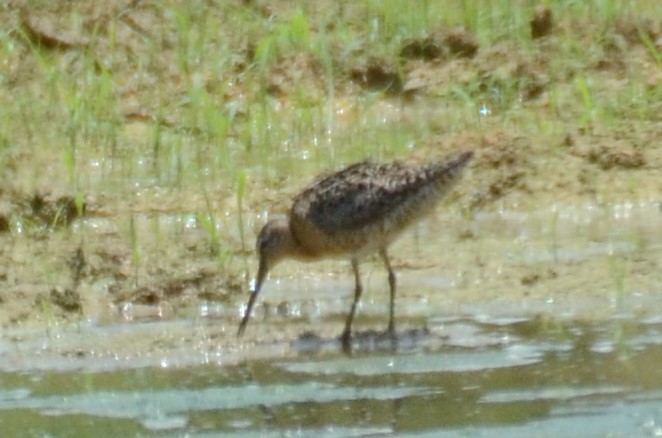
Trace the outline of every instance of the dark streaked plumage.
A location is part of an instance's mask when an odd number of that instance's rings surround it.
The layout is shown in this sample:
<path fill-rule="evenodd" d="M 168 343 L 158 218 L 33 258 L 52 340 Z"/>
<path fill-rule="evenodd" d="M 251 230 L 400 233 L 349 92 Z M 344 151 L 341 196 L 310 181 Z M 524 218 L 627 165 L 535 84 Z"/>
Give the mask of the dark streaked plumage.
<path fill-rule="evenodd" d="M 257 250 L 260 262 L 255 289 L 252 293 L 238 331 L 239 336 L 244 331 L 256 298 L 269 271 L 282 259 L 287 258 L 309 261 L 332 257 L 346 257 L 350 259 L 355 277 L 355 291 L 354 298 L 341 339 L 345 344 L 349 343 L 353 318 L 362 290 L 358 266 L 359 258 L 370 253 L 379 252 L 388 271 L 391 296 L 390 307 L 389 332 L 394 333 L 394 305 L 396 282 L 387 252 L 388 247 L 398 235 L 434 209 L 438 201 L 455 185 L 473 155 L 473 151 L 466 151 L 449 160 L 419 165 L 407 165 L 397 162 L 386 164 L 378 164 L 368 161 L 360 162 L 316 181 L 295 197 L 288 218 L 271 220 L 262 229 L 257 240 Z"/>

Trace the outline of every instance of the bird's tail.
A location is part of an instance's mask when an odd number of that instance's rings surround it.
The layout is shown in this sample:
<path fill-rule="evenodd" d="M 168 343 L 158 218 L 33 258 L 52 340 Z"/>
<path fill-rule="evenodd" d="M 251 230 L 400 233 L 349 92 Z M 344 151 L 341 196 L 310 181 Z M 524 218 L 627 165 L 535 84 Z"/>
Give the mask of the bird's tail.
<path fill-rule="evenodd" d="M 471 160 L 474 154 L 473 150 L 468 150 L 449 160 L 445 160 L 435 164 L 432 172 L 440 187 L 451 186 L 461 177 L 466 166 Z"/>

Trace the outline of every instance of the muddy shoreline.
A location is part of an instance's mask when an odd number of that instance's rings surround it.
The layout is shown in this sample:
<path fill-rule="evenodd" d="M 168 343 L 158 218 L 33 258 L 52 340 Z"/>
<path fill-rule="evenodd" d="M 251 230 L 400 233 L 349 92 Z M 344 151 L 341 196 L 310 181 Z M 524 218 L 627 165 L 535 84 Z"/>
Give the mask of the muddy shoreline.
<path fill-rule="evenodd" d="M 621 314 L 647 319 L 660 308 L 662 211 L 662 127 L 659 94 L 662 75 L 651 51 L 662 42 L 660 23 L 633 15 L 589 25 L 542 7 L 530 11 L 530 36 L 489 40 L 464 28 L 440 25 L 422 36 L 411 35 L 388 46 L 394 56 L 368 56 L 373 47 L 348 48 L 346 40 L 331 40 L 327 59 L 291 43 L 270 58 L 263 50 L 270 37 L 253 28 L 244 35 L 226 35 L 237 50 L 230 53 L 213 37 L 208 44 L 231 66 L 218 72 L 199 60 L 197 71 L 182 54 L 181 33 L 158 4 L 111 1 L 103 6 L 78 3 L 33 7 L 22 1 L 0 11 L 0 17 L 12 31 L 6 35 L 8 59 L 1 71 L 1 98 L 10 103 L 18 93 L 24 103 L 8 110 L 14 128 L 0 132 L 3 170 L 0 180 L 0 326 L 6 367 L 34 367 L 41 357 L 95 363 L 126 358 L 125 364 L 157 364 L 161 357 L 185 356 L 192 350 L 201 362 L 209 355 L 223 362 L 283 353 L 309 333 L 332 344 L 351 298 L 347 263 L 335 261 L 311 265 L 289 263 L 273 272 L 245 337 L 237 340 L 236 329 L 255 270 L 254 239 L 269 215 L 286 212 L 292 196 L 321 173 L 332 171 L 359 159 L 427 161 L 469 148 L 477 153 L 464 180 L 432 217 L 402 237 L 393 252 L 402 292 L 399 303 L 403 331 L 421 329 L 434 317 L 497 314 L 554 320 L 609 320 Z M 257 2 L 237 2 L 209 10 L 212 23 L 244 9 L 256 21 L 268 19 L 283 25 L 274 31 L 290 35 L 273 43 L 284 44 L 301 26 L 317 36 L 325 8 L 311 10 L 308 24 L 285 4 L 270 6 Z M 380 331 L 386 318 L 386 284 L 378 263 L 367 259 L 368 290 L 357 320 L 361 331 Z M 195 90 L 210 107 L 195 109 Z M 562 62 L 579 49 L 585 55 Z"/>

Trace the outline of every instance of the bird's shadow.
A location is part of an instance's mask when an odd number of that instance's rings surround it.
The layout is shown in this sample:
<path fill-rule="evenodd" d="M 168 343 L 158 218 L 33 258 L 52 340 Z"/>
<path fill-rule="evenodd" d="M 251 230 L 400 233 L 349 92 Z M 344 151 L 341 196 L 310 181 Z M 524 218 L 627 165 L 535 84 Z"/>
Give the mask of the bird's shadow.
<path fill-rule="evenodd" d="M 379 351 L 392 352 L 408 351 L 421 346 L 432 336 L 426 326 L 422 328 L 414 328 L 396 332 L 370 330 L 353 332 L 351 338 L 345 340 L 340 337 L 323 337 L 311 331 L 304 332 L 296 340 L 292 341 L 292 346 L 300 352 L 305 353 L 314 353 L 324 351 L 331 351 L 339 349 L 344 353 L 350 355 L 355 353 Z"/>

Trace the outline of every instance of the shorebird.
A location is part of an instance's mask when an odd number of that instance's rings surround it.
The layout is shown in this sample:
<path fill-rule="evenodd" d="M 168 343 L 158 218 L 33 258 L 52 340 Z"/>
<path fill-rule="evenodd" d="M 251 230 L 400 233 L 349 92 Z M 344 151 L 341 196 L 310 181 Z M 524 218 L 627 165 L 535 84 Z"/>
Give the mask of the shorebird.
<path fill-rule="evenodd" d="M 473 151 L 466 151 L 450 159 L 426 164 L 408 165 L 397 162 L 382 164 L 365 161 L 350 166 L 340 171 L 319 179 L 294 198 L 288 218 L 269 220 L 258 235 L 256 247 L 259 258 L 259 267 L 254 289 L 251 294 L 238 330 L 238 337 L 244 332 L 257 297 L 269 272 L 277 263 L 288 258 L 304 261 L 312 261 L 324 258 L 349 258 L 355 278 L 354 296 L 341 337 L 344 346 L 349 343 L 354 315 L 363 290 L 359 270 L 359 260 L 368 254 L 379 253 L 387 270 L 390 290 L 390 313 L 388 331 L 391 335 L 395 335 L 394 306 L 396 291 L 396 277 L 387 252 L 389 245 L 407 228 L 434 210 L 437 203 L 455 184 L 460 178 L 464 169 L 473 156 Z"/>

